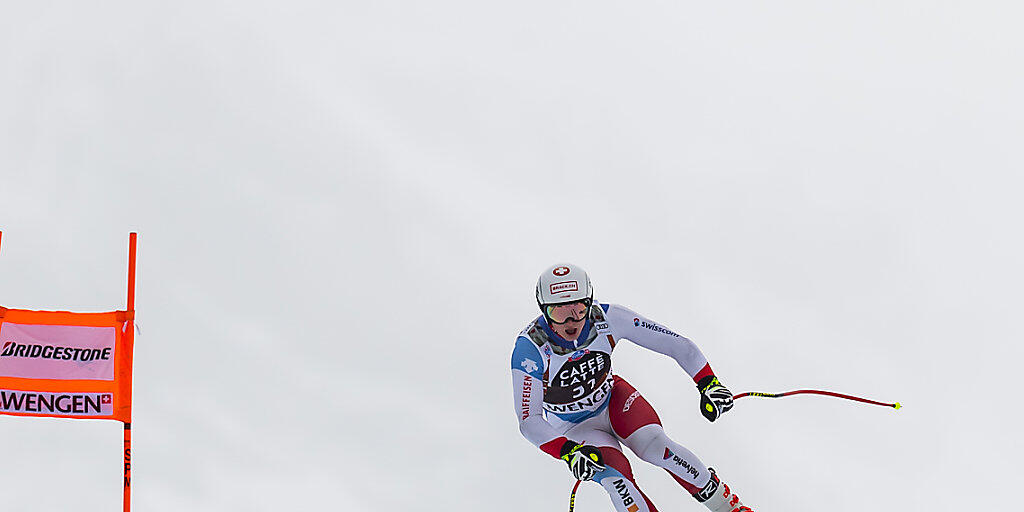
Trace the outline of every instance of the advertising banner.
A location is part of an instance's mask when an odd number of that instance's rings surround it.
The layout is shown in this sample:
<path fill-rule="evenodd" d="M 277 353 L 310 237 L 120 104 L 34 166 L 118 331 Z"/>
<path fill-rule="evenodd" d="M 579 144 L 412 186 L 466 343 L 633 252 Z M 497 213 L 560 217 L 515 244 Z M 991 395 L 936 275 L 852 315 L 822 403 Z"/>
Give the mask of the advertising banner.
<path fill-rule="evenodd" d="M 98 313 L 75 313 L 59 311 L 37 311 L 0 308 L 0 414 L 69 418 L 110 419 L 129 423 L 131 419 L 131 374 L 134 335 L 129 329 L 129 313 L 125 311 Z"/>

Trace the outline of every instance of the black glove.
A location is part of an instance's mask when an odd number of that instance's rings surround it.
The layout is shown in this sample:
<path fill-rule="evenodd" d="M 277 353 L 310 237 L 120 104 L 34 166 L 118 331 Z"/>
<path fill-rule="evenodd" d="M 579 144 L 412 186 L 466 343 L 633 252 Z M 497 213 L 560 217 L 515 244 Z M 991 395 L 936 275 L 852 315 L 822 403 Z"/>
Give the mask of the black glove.
<path fill-rule="evenodd" d="M 591 480 L 596 473 L 604 470 L 603 458 L 598 448 L 591 446 L 576 443 L 572 441 L 566 441 L 560 449 L 561 459 L 565 461 L 568 465 L 575 478 L 579 480 Z"/>
<path fill-rule="evenodd" d="M 718 381 L 717 377 L 713 376 L 705 376 L 697 383 L 697 387 L 701 394 L 700 411 L 705 418 L 713 422 L 720 416 L 732 408 L 733 404 L 733 394 Z"/>

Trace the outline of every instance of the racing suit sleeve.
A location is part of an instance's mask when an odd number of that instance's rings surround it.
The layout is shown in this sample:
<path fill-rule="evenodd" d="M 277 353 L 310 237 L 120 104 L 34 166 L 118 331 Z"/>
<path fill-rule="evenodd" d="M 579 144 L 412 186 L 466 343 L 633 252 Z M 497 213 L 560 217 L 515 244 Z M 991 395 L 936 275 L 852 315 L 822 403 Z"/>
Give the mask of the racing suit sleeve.
<path fill-rule="evenodd" d="M 606 314 L 615 337 L 625 338 L 647 349 L 672 357 L 687 374 L 696 382 L 707 376 L 714 374 L 706 358 L 694 342 L 643 316 L 623 306 L 611 304 L 607 307 Z"/>
<path fill-rule="evenodd" d="M 527 338 L 521 336 L 517 339 L 511 362 L 514 405 L 518 420 L 520 431 L 525 438 L 545 452 L 556 458 L 560 458 L 560 449 L 567 439 L 556 431 L 543 417 L 543 398 L 544 394 L 543 379 L 545 360 L 535 344 Z"/>

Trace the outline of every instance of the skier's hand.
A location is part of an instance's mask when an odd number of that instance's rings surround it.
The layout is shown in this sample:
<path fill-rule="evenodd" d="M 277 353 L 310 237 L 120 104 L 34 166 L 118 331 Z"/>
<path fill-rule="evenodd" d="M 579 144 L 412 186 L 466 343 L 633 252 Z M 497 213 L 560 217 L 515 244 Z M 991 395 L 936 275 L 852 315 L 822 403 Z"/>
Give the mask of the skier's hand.
<path fill-rule="evenodd" d="M 561 448 L 561 459 L 565 461 L 576 479 L 581 480 L 591 480 L 596 473 L 604 470 L 603 458 L 599 450 L 595 447 L 576 443 L 572 441 L 566 441 Z"/>
<path fill-rule="evenodd" d="M 720 416 L 732 408 L 733 404 L 733 394 L 718 381 L 717 377 L 713 376 L 706 376 L 698 382 L 697 387 L 701 394 L 700 411 L 703 416 L 713 423 Z"/>

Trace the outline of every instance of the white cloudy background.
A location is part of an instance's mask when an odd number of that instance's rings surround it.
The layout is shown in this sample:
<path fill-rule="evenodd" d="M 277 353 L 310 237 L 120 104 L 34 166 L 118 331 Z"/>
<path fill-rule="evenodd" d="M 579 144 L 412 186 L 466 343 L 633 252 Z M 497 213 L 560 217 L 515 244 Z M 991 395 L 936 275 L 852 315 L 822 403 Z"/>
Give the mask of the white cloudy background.
<path fill-rule="evenodd" d="M 564 511 L 571 480 L 567 470 L 520 438 L 512 408 L 508 359 L 516 333 L 537 313 L 532 294 L 537 273 L 556 260 L 572 260 L 591 272 L 599 299 L 626 304 L 696 340 L 733 391 L 818 387 L 906 403 L 902 412 L 822 398 L 747 399 L 715 425 L 699 417 L 693 384 L 669 359 L 625 343 L 615 364 L 657 407 L 670 435 L 702 456 L 758 511 L 959 511 L 1013 506 L 1022 479 L 1018 366 L 1024 354 L 1021 328 L 1024 99 L 1022 8 L 1015 2 L 814 2 L 491 2 L 359 2 L 4 2 L 0 21 L 0 304 L 9 307 L 87 310 L 123 308 L 127 232 L 140 231 L 133 471 L 136 511 Z M 5 510 L 110 511 L 120 506 L 120 426 L 111 422 L 0 417 L 0 488 Z M 664 474 L 633 459 L 640 483 L 662 510 L 703 510 Z M 603 492 L 589 484 L 576 502 L 579 512 L 612 510 Z"/>

